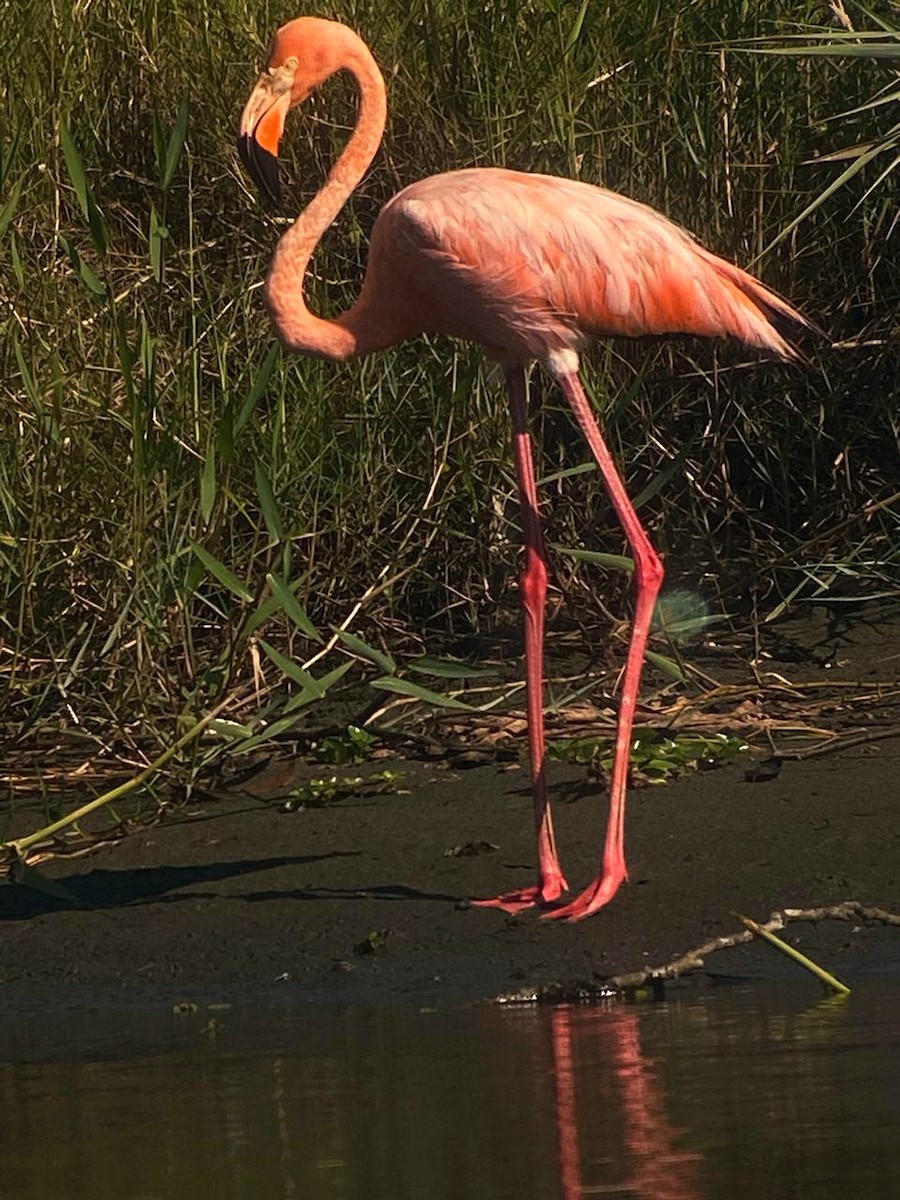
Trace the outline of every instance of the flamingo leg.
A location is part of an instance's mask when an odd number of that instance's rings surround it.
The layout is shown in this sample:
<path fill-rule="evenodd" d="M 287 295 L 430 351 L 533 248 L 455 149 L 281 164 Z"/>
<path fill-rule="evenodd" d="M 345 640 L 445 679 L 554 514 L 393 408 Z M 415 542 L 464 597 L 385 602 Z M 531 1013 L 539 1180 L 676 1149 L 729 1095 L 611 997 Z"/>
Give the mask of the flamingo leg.
<path fill-rule="evenodd" d="M 500 908 L 513 914 L 532 907 L 554 903 L 568 888 L 559 864 L 546 785 L 546 751 L 543 711 L 543 652 L 545 601 L 547 586 L 546 554 L 540 527 L 537 490 L 527 418 L 527 387 L 524 369 L 517 367 L 508 369 L 506 377 L 512 417 L 514 451 L 519 485 L 525 559 L 520 585 L 524 620 L 528 723 L 534 812 L 539 868 L 538 884 L 489 899 L 473 900 L 474 905 Z"/>
<path fill-rule="evenodd" d="M 627 658 L 619 711 L 615 752 L 610 792 L 610 808 L 606 836 L 599 873 L 583 892 L 571 902 L 543 915 L 552 918 L 583 919 L 609 902 L 627 876 L 624 852 L 624 810 L 634 713 L 652 616 L 664 574 L 662 562 L 653 548 L 628 496 L 622 479 L 601 434 L 576 371 L 558 374 L 558 380 L 595 458 L 633 554 L 637 594 L 634 620 Z"/>

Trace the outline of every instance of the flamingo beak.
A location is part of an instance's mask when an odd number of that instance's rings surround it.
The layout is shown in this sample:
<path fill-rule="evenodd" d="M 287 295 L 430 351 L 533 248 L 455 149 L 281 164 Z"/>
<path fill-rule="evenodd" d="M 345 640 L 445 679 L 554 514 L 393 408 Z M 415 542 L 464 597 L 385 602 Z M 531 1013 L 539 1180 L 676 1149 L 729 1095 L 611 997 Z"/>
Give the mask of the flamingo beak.
<path fill-rule="evenodd" d="M 241 159 L 258 189 L 271 205 L 277 206 L 280 199 L 278 151 L 290 102 L 290 91 L 274 87 L 275 79 L 265 72 L 260 78 L 245 107 L 241 119 L 237 147 Z"/>

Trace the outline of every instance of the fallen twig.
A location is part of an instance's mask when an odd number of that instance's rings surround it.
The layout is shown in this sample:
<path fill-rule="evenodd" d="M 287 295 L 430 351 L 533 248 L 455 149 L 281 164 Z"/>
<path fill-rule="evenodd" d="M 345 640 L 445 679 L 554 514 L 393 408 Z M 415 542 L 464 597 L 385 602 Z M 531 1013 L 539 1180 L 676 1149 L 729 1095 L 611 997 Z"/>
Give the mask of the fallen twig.
<path fill-rule="evenodd" d="M 635 989 L 650 983 L 676 978 L 691 971 L 702 969 L 708 956 L 718 951 L 751 941 L 755 935 L 748 928 L 743 931 L 713 939 L 665 964 L 613 977 L 606 981 L 607 986 L 622 991 Z M 766 922 L 758 927 L 769 932 L 782 929 L 792 921 L 848 920 L 853 919 L 900 926 L 900 915 L 875 907 L 865 906 L 853 900 L 833 905 L 807 909 L 788 908 L 774 911 Z"/>
<path fill-rule="evenodd" d="M 833 975 L 825 970 L 807 956 L 802 954 L 782 939 L 750 918 L 737 914 L 741 922 L 753 933 L 761 937 L 814 975 L 824 984 L 838 994 L 849 995 L 851 989 Z"/>

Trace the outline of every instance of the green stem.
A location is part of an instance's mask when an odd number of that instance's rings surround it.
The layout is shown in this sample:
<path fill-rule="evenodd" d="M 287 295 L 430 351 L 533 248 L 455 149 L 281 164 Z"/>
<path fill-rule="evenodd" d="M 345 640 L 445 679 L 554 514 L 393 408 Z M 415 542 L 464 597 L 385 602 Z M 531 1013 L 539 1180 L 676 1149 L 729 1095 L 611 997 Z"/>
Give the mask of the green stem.
<path fill-rule="evenodd" d="M 753 933 L 764 938 L 817 977 L 827 986 L 840 995 L 850 995 L 850 988 L 787 943 L 753 920 L 744 916 L 737 914 L 740 921 Z"/>
<path fill-rule="evenodd" d="M 4 848 L 18 857 L 32 846 L 80 820 L 92 812 L 139 787 L 162 768 L 178 751 L 195 739 L 209 723 L 217 717 L 234 699 L 230 695 L 213 709 L 136 776 L 66 815 L 45 828 L 24 837 L 0 844 Z"/>

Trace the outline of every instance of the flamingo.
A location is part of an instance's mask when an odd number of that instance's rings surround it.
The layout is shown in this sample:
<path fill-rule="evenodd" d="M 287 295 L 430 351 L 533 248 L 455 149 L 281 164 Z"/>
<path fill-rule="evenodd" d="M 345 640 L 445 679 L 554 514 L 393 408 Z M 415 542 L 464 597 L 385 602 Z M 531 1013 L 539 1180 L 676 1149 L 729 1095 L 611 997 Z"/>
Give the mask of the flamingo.
<path fill-rule="evenodd" d="M 520 587 L 524 618 L 528 728 L 539 879 L 535 884 L 474 903 L 516 913 L 537 906 L 544 916 L 580 920 L 609 903 L 627 876 L 624 848 L 625 797 L 634 713 L 653 610 L 663 577 L 663 565 L 641 524 L 590 407 L 579 377 L 579 353 L 598 337 L 673 334 L 731 337 L 787 361 L 799 357 L 777 327 L 807 324 L 797 311 L 754 278 L 701 247 L 689 234 L 649 207 L 604 189 L 566 178 L 488 167 L 440 173 L 404 188 L 382 208 L 372 231 L 367 270 L 357 301 L 333 321 L 310 313 L 304 298 L 304 277 L 314 249 L 359 182 L 381 144 L 386 120 L 386 89 L 382 74 L 363 39 L 341 23 L 303 16 L 280 27 L 241 117 L 238 149 L 251 177 L 270 202 L 278 202 L 278 151 L 288 113 L 339 70 L 354 75 L 360 100 L 354 130 L 318 193 L 278 242 L 265 283 L 265 301 L 279 339 L 289 350 L 337 362 L 366 355 L 422 334 L 443 334 L 478 343 L 505 371 L 522 513 L 524 564 Z M 527 371 L 536 359 L 559 385 L 591 450 L 633 555 L 636 603 L 620 700 L 605 842 L 597 875 L 576 898 L 560 902 L 568 887 L 560 865 L 547 793 L 543 695 L 543 643 L 547 570 L 527 414 Z"/>

